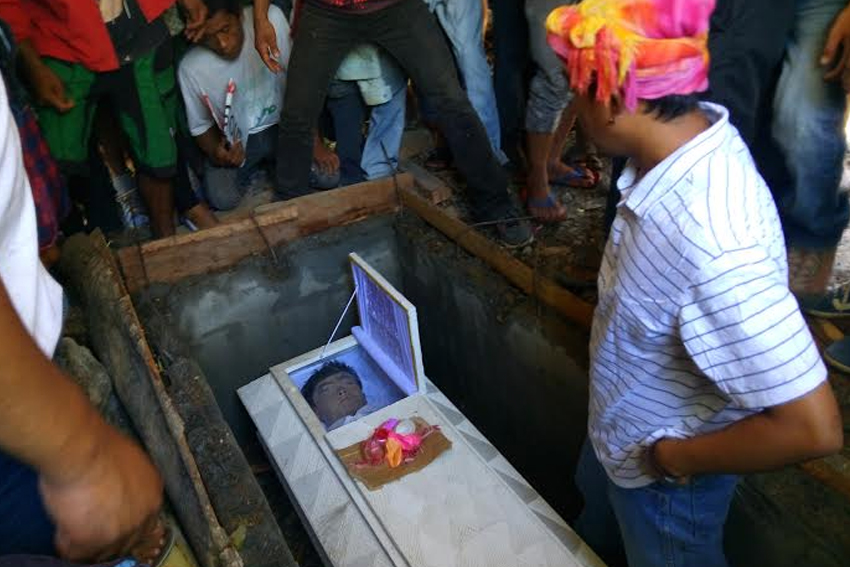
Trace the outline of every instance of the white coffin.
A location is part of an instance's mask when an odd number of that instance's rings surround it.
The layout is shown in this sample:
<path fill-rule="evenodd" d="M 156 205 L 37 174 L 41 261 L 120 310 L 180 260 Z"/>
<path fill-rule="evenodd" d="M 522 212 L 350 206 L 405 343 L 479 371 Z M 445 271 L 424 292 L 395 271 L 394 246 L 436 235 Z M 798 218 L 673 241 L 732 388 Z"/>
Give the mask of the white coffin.
<path fill-rule="evenodd" d="M 424 375 L 415 308 L 357 255 L 351 254 L 361 325 L 349 336 L 272 368 L 269 373 L 238 390 L 283 484 L 296 505 L 327 565 L 338 567 L 471 567 L 478 566 L 603 567 L 600 560 L 494 447 Z M 418 416 L 439 427 L 453 446 L 423 469 L 373 491 L 351 478 L 335 452 L 366 438 L 387 419 Z M 397 387 L 399 400 L 328 433 L 299 391 L 311 371 L 330 359 L 343 359 L 359 372 L 368 399 L 378 391 L 367 384 L 373 374 Z"/>

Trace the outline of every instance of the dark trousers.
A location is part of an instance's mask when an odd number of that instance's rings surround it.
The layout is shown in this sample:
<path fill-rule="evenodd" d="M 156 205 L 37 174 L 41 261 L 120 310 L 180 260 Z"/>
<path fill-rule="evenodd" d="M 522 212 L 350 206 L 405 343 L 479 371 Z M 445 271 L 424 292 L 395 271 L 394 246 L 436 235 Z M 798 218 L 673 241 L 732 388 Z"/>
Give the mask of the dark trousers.
<path fill-rule="evenodd" d="M 331 95 L 327 101 L 327 109 L 331 116 L 336 144 L 336 152 L 340 160 L 340 185 L 345 186 L 365 181 L 365 174 L 361 167 L 363 148 L 363 125 L 370 109 L 364 103 L 356 82 L 350 81 L 335 81 Z"/>
<path fill-rule="evenodd" d="M 710 89 L 704 98 L 725 106 L 730 112 L 730 120 L 738 129 L 750 149 L 766 122 L 769 130 L 770 111 L 773 93 L 790 32 L 794 23 L 796 0 L 718 0 L 711 21 L 709 44 L 711 63 L 709 74 Z"/>
<path fill-rule="evenodd" d="M 507 193 L 507 177 L 493 153 L 484 129 L 460 85 L 450 50 L 435 19 L 421 0 L 403 0 L 387 8 L 367 14 L 345 14 L 310 4 L 303 5 L 288 69 L 287 85 L 280 124 L 280 141 L 278 154 L 277 191 L 282 198 L 291 198 L 309 193 L 308 181 L 312 150 L 312 132 L 325 99 L 329 83 L 346 54 L 359 43 L 371 42 L 381 46 L 399 62 L 436 111 L 438 127 L 446 138 L 458 168 L 468 183 L 473 214 L 476 220 L 494 220 L 512 212 L 511 202 Z"/>
<path fill-rule="evenodd" d="M 491 0 L 490 4 L 493 14 L 493 39 L 495 56 L 494 73 L 494 86 L 499 114 L 502 137 L 502 149 L 513 163 L 518 163 L 523 140 L 522 133 L 524 124 L 526 97 L 528 86 L 529 48 L 528 29 L 523 2 L 515 0 Z"/>
<path fill-rule="evenodd" d="M 0 451 L 0 556 L 12 554 L 23 554 L 50 555 L 55 553 L 54 538 L 55 529 L 44 508 L 38 488 L 38 478 L 34 470 Z"/>

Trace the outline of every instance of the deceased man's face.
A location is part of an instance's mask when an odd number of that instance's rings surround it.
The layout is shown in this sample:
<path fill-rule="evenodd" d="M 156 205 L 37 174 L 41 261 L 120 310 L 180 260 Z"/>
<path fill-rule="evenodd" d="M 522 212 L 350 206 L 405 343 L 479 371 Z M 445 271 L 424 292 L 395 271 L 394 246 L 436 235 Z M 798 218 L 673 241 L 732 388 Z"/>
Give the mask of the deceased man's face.
<path fill-rule="evenodd" d="M 345 372 L 340 372 L 327 377 L 318 384 L 313 393 L 313 406 L 318 417 L 325 425 L 329 426 L 341 419 L 354 414 L 367 404 L 366 399 L 358 379 L 349 373 Z"/>

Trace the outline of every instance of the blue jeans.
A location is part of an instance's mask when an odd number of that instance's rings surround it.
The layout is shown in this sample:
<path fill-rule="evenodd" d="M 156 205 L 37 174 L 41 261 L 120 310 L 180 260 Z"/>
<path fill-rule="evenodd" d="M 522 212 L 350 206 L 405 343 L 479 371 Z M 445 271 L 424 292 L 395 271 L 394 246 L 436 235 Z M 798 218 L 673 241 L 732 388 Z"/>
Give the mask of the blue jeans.
<path fill-rule="evenodd" d="M 425 0 L 431 10 L 437 17 L 450 43 L 469 100 L 485 128 L 493 150 L 500 162 L 504 164 L 507 160 L 501 149 L 501 131 L 492 74 L 486 55 L 483 42 L 483 25 L 484 15 L 481 0 Z"/>
<path fill-rule="evenodd" d="M 0 555 L 19 554 L 55 555 L 54 540 L 55 527 L 46 512 L 38 488 L 38 477 L 34 470 L 0 451 Z"/>
<path fill-rule="evenodd" d="M 366 180 L 372 180 L 393 175 L 397 169 L 401 142 L 404 130 L 406 105 L 406 84 L 401 86 L 386 103 L 371 107 L 368 132 L 364 143 L 362 136 L 362 125 L 369 108 L 364 102 L 355 81 L 347 81 L 335 80 L 328 98 L 327 106 L 333 118 L 337 144 L 337 151 L 341 164 L 341 185 L 347 185 Z"/>
<path fill-rule="evenodd" d="M 845 0 L 797 0 L 795 17 L 773 103 L 773 118 L 766 136 L 759 140 L 754 151 L 759 168 L 772 191 L 780 214 L 788 247 L 815 249 L 835 248 L 850 218 L 850 206 L 846 195 L 838 191 L 846 145 L 843 129 L 847 98 L 839 83 L 826 83 L 823 78 L 824 68 L 818 63 L 830 27 L 838 14 L 847 4 Z"/>
<path fill-rule="evenodd" d="M 384 104 L 372 107 L 369 129 L 363 150 L 361 166 L 366 175 L 366 180 L 372 180 L 393 175 L 397 169 L 400 149 L 405 123 L 406 99 L 406 85 L 396 91 L 391 99 Z"/>
<path fill-rule="evenodd" d="M 589 441 L 585 441 L 576 473 L 576 482 L 585 499 L 585 506 L 575 525 L 575 530 L 589 546 L 604 558 L 613 556 L 623 547 L 630 567 L 728 567 L 722 546 L 723 528 L 738 478 L 731 475 L 709 475 L 693 478 L 687 486 L 678 486 L 660 482 L 642 488 L 626 489 L 617 486 L 611 481 L 596 457 Z"/>

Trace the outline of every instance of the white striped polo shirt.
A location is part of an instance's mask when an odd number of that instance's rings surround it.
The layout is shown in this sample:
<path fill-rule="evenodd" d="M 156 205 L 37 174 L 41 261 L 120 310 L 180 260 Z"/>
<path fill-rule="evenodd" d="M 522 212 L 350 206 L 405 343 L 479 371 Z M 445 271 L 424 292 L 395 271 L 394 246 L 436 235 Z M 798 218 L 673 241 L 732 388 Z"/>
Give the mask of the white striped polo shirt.
<path fill-rule="evenodd" d="M 789 292 L 785 246 L 779 218 L 769 191 L 736 129 L 728 123 L 728 111 L 719 105 L 703 104 L 702 109 L 714 124 L 639 179 L 630 165 L 617 183 L 623 194 L 606 248 L 598 280 L 599 303 L 595 312 L 590 346 L 591 364 L 589 435 L 597 455 L 613 482 L 626 488 L 650 485 L 654 479 L 645 459 L 645 450 L 662 437 L 686 438 L 720 429 L 770 406 L 786 403 L 811 391 L 826 379 L 826 371 L 793 295 Z"/>

